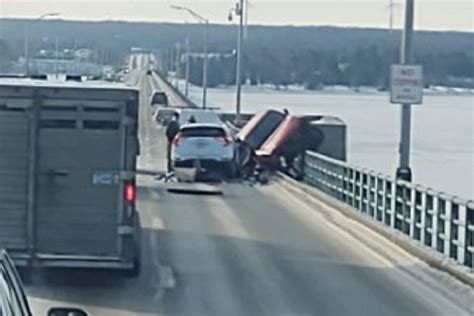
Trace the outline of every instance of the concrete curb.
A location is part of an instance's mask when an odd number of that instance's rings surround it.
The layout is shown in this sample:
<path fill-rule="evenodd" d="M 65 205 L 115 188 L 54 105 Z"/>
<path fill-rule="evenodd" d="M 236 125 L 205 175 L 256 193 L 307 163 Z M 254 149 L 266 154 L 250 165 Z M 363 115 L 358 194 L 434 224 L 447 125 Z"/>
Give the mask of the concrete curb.
<path fill-rule="evenodd" d="M 305 184 L 297 181 L 283 174 L 277 174 L 278 184 L 282 186 L 284 190 L 296 195 L 310 205 L 319 208 L 325 206 L 335 210 L 365 226 L 389 240 L 410 254 L 425 262 L 430 266 L 434 268 L 447 273 L 467 285 L 474 288 L 474 273 L 470 273 L 466 271 L 468 268 L 462 266 L 453 260 L 442 257 L 437 253 L 427 248 L 423 245 L 392 229 L 359 212 L 353 208 L 316 189 Z"/>

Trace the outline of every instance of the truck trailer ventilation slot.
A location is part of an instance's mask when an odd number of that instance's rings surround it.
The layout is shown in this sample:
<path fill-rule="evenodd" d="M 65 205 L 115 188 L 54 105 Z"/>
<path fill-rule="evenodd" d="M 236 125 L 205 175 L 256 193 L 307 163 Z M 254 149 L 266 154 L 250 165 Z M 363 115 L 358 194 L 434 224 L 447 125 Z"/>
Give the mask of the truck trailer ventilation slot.
<path fill-rule="evenodd" d="M 111 113 L 116 113 L 120 110 L 117 108 L 112 108 L 94 107 L 84 107 L 84 112 L 94 112 Z"/>
<path fill-rule="evenodd" d="M 113 121 L 93 120 L 87 120 L 83 122 L 83 125 L 84 129 L 101 130 L 115 130 L 119 129 L 119 122 L 117 121 Z"/>
<path fill-rule="evenodd" d="M 69 112 L 73 112 L 77 111 L 77 107 L 73 106 L 42 106 L 42 110 L 53 111 Z"/>
<path fill-rule="evenodd" d="M 76 127 L 76 121 L 74 120 L 59 120 L 52 119 L 48 120 L 41 120 L 40 123 L 40 128 L 59 129 L 75 129 Z"/>

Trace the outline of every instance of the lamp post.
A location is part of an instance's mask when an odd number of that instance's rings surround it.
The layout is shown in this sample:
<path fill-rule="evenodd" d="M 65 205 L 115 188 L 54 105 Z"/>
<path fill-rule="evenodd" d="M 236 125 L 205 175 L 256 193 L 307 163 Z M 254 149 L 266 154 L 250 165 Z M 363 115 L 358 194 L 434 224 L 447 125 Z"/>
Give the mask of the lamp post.
<path fill-rule="evenodd" d="M 239 3 L 237 3 L 235 9 L 232 9 L 228 19 L 232 21 L 232 11 L 239 17 L 239 24 L 237 46 L 236 71 L 236 117 L 235 122 L 237 126 L 241 123 L 241 86 L 242 64 L 243 35 L 244 13 L 244 0 L 239 0 Z"/>
<path fill-rule="evenodd" d="M 177 10 L 185 11 L 192 15 L 197 20 L 205 25 L 204 36 L 204 50 L 203 73 L 203 86 L 202 107 L 205 110 L 207 106 L 207 94 L 208 60 L 208 32 L 209 20 L 201 16 L 194 11 L 186 7 L 172 5 L 171 8 Z"/>
<path fill-rule="evenodd" d="M 189 40 L 190 39 L 186 38 L 186 44 L 185 42 L 186 50 L 186 59 L 185 78 L 185 96 L 188 97 L 189 95 L 189 81 L 190 63 L 190 58 L 189 53 L 190 55 L 189 48 Z"/>
<path fill-rule="evenodd" d="M 401 111 L 401 135 L 399 153 L 399 166 L 396 173 L 397 178 L 407 181 L 412 181 L 412 171 L 410 167 L 410 154 L 411 132 L 411 104 L 403 104 Z M 412 42 L 414 18 L 414 0 L 406 0 L 405 24 L 402 41 L 401 58 L 401 64 L 408 65 L 412 64 Z"/>
<path fill-rule="evenodd" d="M 30 75 L 30 71 L 29 67 L 30 61 L 30 54 L 29 50 L 30 50 L 29 46 L 30 38 L 30 22 L 28 21 L 26 25 L 25 46 L 25 53 L 24 51 L 25 59 L 25 75 L 28 76 Z M 31 23 L 34 23 L 41 20 L 45 19 L 46 17 L 57 16 L 61 13 L 55 12 L 51 13 L 46 13 L 33 20 Z"/>

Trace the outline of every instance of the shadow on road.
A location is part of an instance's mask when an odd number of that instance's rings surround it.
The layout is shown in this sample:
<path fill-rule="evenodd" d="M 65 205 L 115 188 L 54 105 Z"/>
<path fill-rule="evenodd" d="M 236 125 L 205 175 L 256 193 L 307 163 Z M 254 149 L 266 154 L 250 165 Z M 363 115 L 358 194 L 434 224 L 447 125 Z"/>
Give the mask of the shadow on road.
<path fill-rule="evenodd" d="M 346 264 L 331 259 L 324 251 L 299 250 L 286 246 L 224 236 L 149 229 L 144 229 L 143 270 L 139 279 L 130 279 L 105 271 L 66 270 L 44 271 L 35 276 L 35 284 L 28 288 L 28 296 L 84 306 L 104 307 L 136 313 L 145 313 L 171 315 L 186 315 L 190 313 L 204 315 L 277 315 L 290 310 L 292 315 L 395 315 L 427 312 L 414 298 L 391 287 L 387 280 L 393 270 Z M 156 262 L 158 258 L 149 257 L 153 252 L 150 246 L 150 239 L 156 239 L 156 244 L 160 245 L 159 254 L 161 264 L 173 267 L 178 286 L 160 295 L 159 291 Z M 195 248 L 196 242 L 211 245 L 213 250 Z M 254 262 L 265 262 L 272 266 L 255 267 Z M 232 297 L 222 298 L 224 288 Z M 284 301 L 275 301 L 282 298 L 274 293 L 284 293 Z M 255 254 L 254 258 L 245 258 L 243 254 Z M 259 271 L 265 272 L 259 276 Z"/>

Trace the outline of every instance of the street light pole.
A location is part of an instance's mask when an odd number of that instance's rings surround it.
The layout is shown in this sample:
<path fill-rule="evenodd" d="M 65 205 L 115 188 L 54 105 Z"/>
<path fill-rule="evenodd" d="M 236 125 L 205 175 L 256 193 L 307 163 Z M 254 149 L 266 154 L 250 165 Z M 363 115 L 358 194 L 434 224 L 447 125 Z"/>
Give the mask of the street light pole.
<path fill-rule="evenodd" d="M 189 81 L 190 63 L 190 58 L 189 53 L 190 55 L 189 48 L 189 40 L 190 39 L 186 38 L 186 45 L 185 43 L 186 49 L 186 63 L 185 76 L 186 80 L 185 85 L 185 96 L 187 96 L 188 98 L 189 92 Z"/>
<path fill-rule="evenodd" d="M 176 43 L 176 50 L 175 69 L 175 84 L 178 89 L 179 89 L 179 78 L 181 70 L 180 64 L 181 62 L 181 45 L 178 41 L 178 43 Z"/>
<path fill-rule="evenodd" d="M 56 36 L 55 41 L 55 71 L 56 79 L 59 79 L 59 59 L 60 55 L 59 48 L 59 38 L 60 37 Z"/>
<path fill-rule="evenodd" d="M 29 22 L 26 22 L 26 26 L 25 45 L 24 50 L 25 50 L 24 54 L 25 64 L 25 75 L 28 76 L 30 75 L 30 71 L 29 66 L 30 63 L 29 58 L 29 43 L 30 31 Z"/>
<path fill-rule="evenodd" d="M 205 28 L 204 37 L 204 49 L 203 72 L 203 79 L 202 77 L 203 85 L 202 108 L 206 110 L 207 104 L 207 96 L 208 62 L 208 34 L 209 20 L 201 16 L 194 11 L 186 7 L 172 5 L 171 7 L 172 9 L 185 11 L 192 15 L 196 19 L 200 22 L 204 24 Z"/>
<path fill-rule="evenodd" d="M 403 104 L 401 111 L 401 130 L 399 154 L 399 166 L 396 173 L 397 178 L 403 180 L 408 181 L 412 181 L 412 172 L 410 166 L 410 154 L 411 132 L 411 104 Z M 408 65 L 412 63 L 412 42 L 414 18 L 414 0 L 406 0 L 405 24 L 402 41 L 401 56 L 401 64 Z"/>
<path fill-rule="evenodd" d="M 239 25 L 237 47 L 237 55 L 236 76 L 236 125 L 239 126 L 241 122 L 241 84 L 242 62 L 243 35 L 244 9 L 244 0 L 240 0 L 239 4 L 237 9 L 236 7 L 236 13 L 239 17 Z"/>
<path fill-rule="evenodd" d="M 393 31 L 393 27 L 394 9 L 395 5 L 394 0 L 390 0 L 389 3 L 389 34 L 391 35 Z"/>
<path fill-rule="evenodd" d="M 202 108 L 206 110 L 207 104 L 207 91 L 208 71 L 208 26 L 209 24 L 207 20 L 205 22 L 205 32 L 204 47 L 204 51 L 203 72 L 203 89 L 202 104 Z"/>

